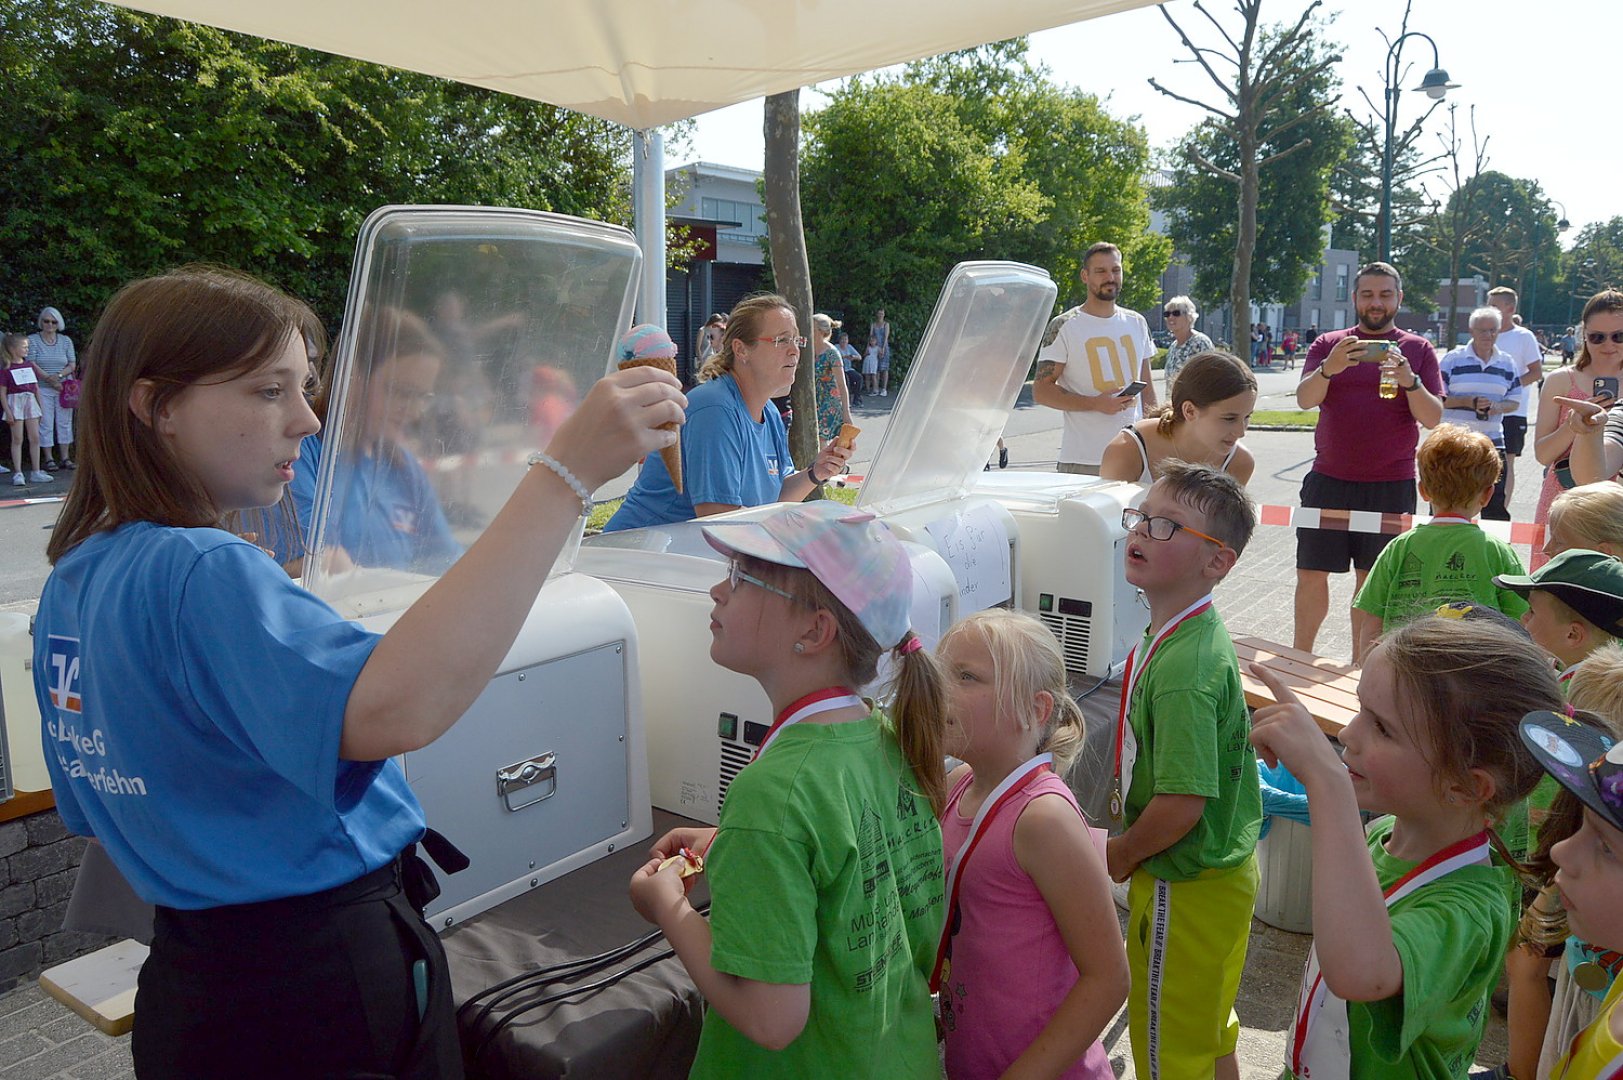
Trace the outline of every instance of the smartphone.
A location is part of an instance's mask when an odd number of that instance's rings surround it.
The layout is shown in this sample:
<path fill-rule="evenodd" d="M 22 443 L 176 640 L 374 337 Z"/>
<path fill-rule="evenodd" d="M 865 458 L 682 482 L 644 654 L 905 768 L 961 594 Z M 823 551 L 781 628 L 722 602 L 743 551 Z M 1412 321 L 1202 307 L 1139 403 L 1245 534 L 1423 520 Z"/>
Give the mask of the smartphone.
<path fill-rule="evenodd" d="M 1147 387 L 1147 383 L 1140 381 L 1134 381 L 1116 392 L 1116 396 L 1121 397 L 1129 397 L 1139 395 Z M 1615 393 L 1615 385 L 1617 380 L 1613 379 Z"/>
<path fill-rule="evenodd" d="M 1361 350 L 1359 362 L 1370 363 L 1383 363 L 1387 358 L 1388 352 L 1394 347 L 1395 343 L 1388 340 L 1366 340 L 1361 343 Z"/>
<path fill-rule="evenodd" d="M 1606 395 L 1615 401 L 1618 397 L 1619 391 L 1619 377 L 1604 376 L 1593 378 L 1593 396 Z"/>

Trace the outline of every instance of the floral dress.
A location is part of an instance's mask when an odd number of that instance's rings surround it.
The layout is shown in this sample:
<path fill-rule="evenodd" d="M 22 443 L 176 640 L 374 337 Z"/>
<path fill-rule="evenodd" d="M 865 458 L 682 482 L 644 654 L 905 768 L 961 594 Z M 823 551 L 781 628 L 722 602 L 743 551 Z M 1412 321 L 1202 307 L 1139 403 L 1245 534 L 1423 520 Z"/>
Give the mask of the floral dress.
<path fill-rule="evenodd" d="M 1169 399 L 1172 385 L 1179 370 L 1187 360 L 1200 353 L 1213 350 L 1215 345 L 1208 336 L 1199 331 L 1192 331 L 1189 337 L 1181 344 L 1175 343 L 1168 348 L 1163 367 Z"/>
<path fill-rule="evenodd" d="M 837 436 L 845 420 L 845 410 L 839 394 L 844 380 L 844 363 L 838 351 L 834 346 L 829 346 L 817 355 L 815 362 L 815 386 L 819 437 L 824 442 Z"/>

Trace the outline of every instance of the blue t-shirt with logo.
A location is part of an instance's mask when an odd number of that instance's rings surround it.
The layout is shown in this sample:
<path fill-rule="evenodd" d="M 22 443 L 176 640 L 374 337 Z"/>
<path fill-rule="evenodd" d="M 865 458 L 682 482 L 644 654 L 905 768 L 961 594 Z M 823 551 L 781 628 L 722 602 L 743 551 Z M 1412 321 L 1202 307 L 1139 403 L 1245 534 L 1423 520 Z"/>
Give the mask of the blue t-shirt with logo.
<path fill-rule="evenodd" d="M 91 536 L 58 560 L 42 595 L 34 633 L 35 690 L 42 713 L 45 757 L 60 814 L 72 832 L 96 836 L 143 900 L 183 910 L 255 902 L 327 890 L 381 867 L 424 832 L 424 816 L 396 761 L 342 762 L 339 747 L 347 699 L 379 638 L 298 587 L 261 549 L 224 531 L 137 522 Z"/>
<path fill-rule="evenodd" d="M 659 454 L 648 454 L 638 478 L 619 510 L 605 524 L 605 531 L 619 531 L 694 519 L 696 502 L 750 507 L 778 501 L 783 480 L 794 471 L 783 423 L 775 408 L 765 407 L 760 419 L 749 416 L 735 379 L 728 373 L 689 392 L 686 422 L 681 432 L 681 455 L 685 491 L 677 493 Z"/>

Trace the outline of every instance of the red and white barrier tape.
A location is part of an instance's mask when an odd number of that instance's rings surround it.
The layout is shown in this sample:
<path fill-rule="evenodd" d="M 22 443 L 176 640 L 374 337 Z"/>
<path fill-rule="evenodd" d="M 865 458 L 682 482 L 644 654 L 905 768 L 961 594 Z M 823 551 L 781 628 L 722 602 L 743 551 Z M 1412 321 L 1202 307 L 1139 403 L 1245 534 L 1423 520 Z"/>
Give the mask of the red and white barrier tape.
<path fill-rule="evenodd" d="M 1371 534 L 1395 535 L 1432 520 L 1430 515 L 1389 513 L 1312 508 L 1265 504 L 1258 506 L 1258 522 L 1262 525 L 1321 529 Z M 1478 520 L 1478 524 L 1488 534 L 1512 544 L 1543 547 L 1546 529 L 1544 524 L 1487 520 Z"/>
<path fill-rule="evenodd" d="M 65 495 L 30 497 L 10 499 L 0 499 L 0 509 L 36 505 L 43 505 L 59 503 L 65 500 Z"/>

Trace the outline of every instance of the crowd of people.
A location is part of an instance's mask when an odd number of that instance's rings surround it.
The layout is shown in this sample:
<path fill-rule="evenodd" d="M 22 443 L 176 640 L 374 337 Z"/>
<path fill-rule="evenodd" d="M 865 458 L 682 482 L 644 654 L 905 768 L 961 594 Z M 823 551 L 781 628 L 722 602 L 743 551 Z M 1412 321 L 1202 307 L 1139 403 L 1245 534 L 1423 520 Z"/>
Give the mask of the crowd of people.
<path fill-rule="evenodd" d="M 813 318 L 820 453 L 796 470 L 773 399 L 791 385 L 807 343 L 783 297 L 752 296 L 701 331 L 699 384 L 684 396 L 674 374 L 634 365 L 602 380 L 557 425 L 509 502 L 465 551 L 446 532 L 449 569 L 385 634 L 370 633 L 305 592 L 260 545 L 220 527 L 229 514 L 275 505 L 321 452 L 322 396 L 306 397 L 319 336 L 309 308 L 254 279 L 213 268 L 183 270 L 128 285 L 108 303 L 81 373 L 54 310 L 41 313 L 43 355 L 7 336 L 8 419 L 38 403 L 38 440 L 73 462 L 67 380 L 85 377 L 83 463 L 46 551 L 53 565 L 36 620 L 34 667 L 58 808 L 70 830 L 94 836 L 156 915 L 132 1045 L 141 1076 L 212 1076 L 222 1060 L 273 1059 L 289 1075 L 462 1075 L 445 954 L 421 915 L 430 874 L 415 852 L 433 839 L 395 757 L 442 735 L 491 679 L 598 486 L 647 459 L 611 530 L 697 518 L 774 501 L 794 504 L 759 520 L 704 526 L 727 569 L 711 591 L 711 659 L 758 682 L 776 717 L 729 791 L 717 828 L 682 828 L 660 838 L 628 886 L 635 910 L 661 928 L 708 1004 L 693 1076 L 934 1076 L 1008 1076 L 1110 1077 L 1101 1037 L 1123 1004 L 1138 1076 L 1237 1078 L 1237 998 L 1258 886 L 1259 758 L 1300 780 L 1312 812 L 1314 939 L 1287 1053 L 1291 1076 L 1463 1076 L 1478 1052 L 1492 989 L 1509 973 L 1510 1077 L 1613 1078 L 1623 1051 L 1623 748 L 1623 486 L 1623 428 L 1608 417 L 1623 359 L 1623 293 L 1600 293 L 1584 307 L 1580 353 L 1542 393 L 1534 453 L 1547 464 L 1544 560 L 1531 569 L 1476 522 L 1502 506 L 1519 397 L 1535 379 L 1512 333 L 1513 292 L 1471 315 L 1471 342 L 1439 360 L 1429 342 L 1395 327 L 1403 286 L 1395 267 L 1372 262 L 1355 279 L 1357 326 L 1317 335 L 1307 349 L 1297 402 L 1321 412 L 1304 506 L 1401 513 L 1429 501 L 1433 520 L 1401 536 L 1306 528 L 1298 534 L 1296 639 L 1308 651 L 1327 611 L 1326 576 L 1354 568 L 1359 711 L 1332 746 L 1286 684 L 1254 666 L 1276 703 L 1249 714 L 1232 640 L 1212 597 L 1253 540 L 1252 456 L 1241 443 L 1259 391 L 1251 361 L 1201 341 L 1188 297 L 1166 304 L 1179 354 L 1159 405 L 1146 320 L 1120 306 L 1122 253 L 1102 242 L 1083 258 L 1084 303 L 1054 318 L 1042 340 L 1033 397 L 1065 415 L 1059 469 L 1142 485 L 1142 503 L 1123 512 L 1125 580 L 1145 598 L 1148 628 L 1127 657 L 1112 740 L 1108 822 L 1088 822 L 1067 779 L 1084 737 L 1057 640 L 1031 615 L 988 610 L 957 623 L 932 650 L 910 629 L 913 577 L 903 545 L 873 516 L 809 496 L 850 459 L 849 338 L 832 318 Z M 415 406 L 432 397 L 445 352 L 403 312 L 372 375 Z M 368 447 L 416 484 L 404 422 L 384 397 L 358 421 Z M 711 887 L 707 917 L 689 904 L 683 878 L 701 867 Z M 890 329 L 879 312 L 868 348 L 886 368 Z M 883 661 L 895 676 L 887 694 L 864 698 Z M 1111 884 L 1125 885 L 1126 935 L 1114 914 Z M 681 473 L 663 464 L 681 426 Z"/>

